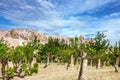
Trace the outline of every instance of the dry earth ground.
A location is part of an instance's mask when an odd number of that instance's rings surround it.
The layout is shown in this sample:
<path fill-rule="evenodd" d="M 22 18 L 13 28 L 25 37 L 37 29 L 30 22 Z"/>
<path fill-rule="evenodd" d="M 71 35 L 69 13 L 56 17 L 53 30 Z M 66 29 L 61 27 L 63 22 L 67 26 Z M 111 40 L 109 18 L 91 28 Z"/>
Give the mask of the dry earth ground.
<path fill-rule="evenodd" d="M 79 66 L 75 67 L 74 69 L 70 69 L 70 67 L 67 71 L 66 68 L 66 66 L 64 65 L 51 64 L 50 66 L 45 69 L 43 69 L 43 66 L 45 65 L 41 64 L 40 63 L 39 70 L 38 74 L 34 74 L 31 76 L 26 76 L 26 77 L 22 79 L 17 77 L 16 77 L 12 80 L 77 80 L 78 75 L 79 71 L 79 67 L 78 69 Z M 101 68 L 97 70 L 96 71 L 95 67 L 92 67 L 88 66 L 85 74 L 86 76 L 84 80 L 120 80 L 120 72 L 116 73 L 114 72 L 114 68 L 112 67 L 107 67 Z"/>

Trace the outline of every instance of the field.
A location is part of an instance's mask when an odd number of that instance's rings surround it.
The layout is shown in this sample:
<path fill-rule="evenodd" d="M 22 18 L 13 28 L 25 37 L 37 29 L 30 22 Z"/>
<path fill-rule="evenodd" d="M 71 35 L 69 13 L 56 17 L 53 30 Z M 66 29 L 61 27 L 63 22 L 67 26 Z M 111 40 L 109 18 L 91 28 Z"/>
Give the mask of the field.
<path fill-rule="evenodd" d="M 22 79 L 15 77 L 14 80 L 77 80 L 78 75 L 79 71 L 79 65 L 73 68 L 74 69 L 68 68 L 70 69 L 66 70 L 66 65 L 62 65 L 52 64 L 48 67 L 45 69 L 42 67 L 45 65 L 41 64 L 39 67 L 39 71 L 38 74 L 33 74 L 32 76 L 28 76 Z M 86 71 L 85 76 L 86 76 L 84 80 L 120 80 L 120 72 L 116 73 L 115 74 L 114 69 L 111 65 L 111 67 L 104 67 L 96 70 L 96 69 L 97 68 L 93 67 L 88 66 Z"/>

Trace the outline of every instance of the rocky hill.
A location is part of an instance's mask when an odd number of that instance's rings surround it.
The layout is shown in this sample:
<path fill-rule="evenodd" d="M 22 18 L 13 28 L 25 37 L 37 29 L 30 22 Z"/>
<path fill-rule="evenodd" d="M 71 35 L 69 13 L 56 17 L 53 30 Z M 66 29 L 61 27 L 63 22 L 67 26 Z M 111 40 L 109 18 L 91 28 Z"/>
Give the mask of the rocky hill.
<path fill-rule="evenodd" d="M 42 33 L 31 30 L 27 30 L 23 29 L 25 30 L 21 29 L 13 29 L 11 30 L 0 30 L 0 38 L 4 38 L 5 42 L 6 40 L 7 42 L 10 46 L 14 46 L 15 47 L 19 45 L 23 45 L 21 44 L 26 43 L 34 39 L 35 39 L 36 36 L 39 41 L 40 39 L 40 43 L 44 44 L 48 42 L 48 38 L 50 37 L 55 38 L 61 39 L 59 40 L 63 39 L 68 42 L 69 42 L 69 39 L 71 38 L 67 37 L 52 35 L 46 35 Z M 86 39 L 82 36 L 80 36 L 79 39 L 79 41 L 83 41 L 87 42 L 91 40 L 90 38 Z"/>

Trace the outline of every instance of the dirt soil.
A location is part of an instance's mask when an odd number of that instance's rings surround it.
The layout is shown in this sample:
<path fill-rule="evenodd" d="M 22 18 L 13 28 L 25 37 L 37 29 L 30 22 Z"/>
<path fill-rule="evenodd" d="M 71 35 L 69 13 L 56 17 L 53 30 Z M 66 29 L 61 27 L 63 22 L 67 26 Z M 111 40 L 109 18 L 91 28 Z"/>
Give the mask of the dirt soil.
<path fill-rule="evenodd" d="M 70 67 L 67 71 L 66 69 L 66 65 L 62 65 L 52 64 L 48 67 L 45 69 L 42 67 L 45 65 L 41 64 L 40 63 L 39 70 L 38 74 L 34 74 L 31 76 L 27 76 L 24 78 L 20 78 L 16 77 L 12 80 L 77 80 L 79 71 L 79 65 L 78 65 L 72 69 Z M 93 67 L 88 66 L 85 74 L 85 79 L 83 80 L 120 80 L 120 72 L 116 73 L 114 72 L 114 68 L 112 67 L 104 67 L 96 70 L 96 69 L 97 68 Z"/>

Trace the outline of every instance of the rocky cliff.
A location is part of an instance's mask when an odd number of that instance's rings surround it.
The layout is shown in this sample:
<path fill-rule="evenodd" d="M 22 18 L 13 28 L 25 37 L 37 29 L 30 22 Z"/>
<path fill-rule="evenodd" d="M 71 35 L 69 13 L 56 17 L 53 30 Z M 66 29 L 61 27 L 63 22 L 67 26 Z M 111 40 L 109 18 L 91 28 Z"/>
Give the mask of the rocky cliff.
<path fill-rule="evenodd" d="M 46 35 L 42 33 L 31 30 L 27 30 L 17 29 L 13 29 L 11 30 L 0 30 L 0 38 L 4 38 L 5 42 L 6 40 L 7 42 L 10 46 L 14 46 L 15 47 L 19 45 L 22 45 L 24 42 L 24 44 L 36 38 L 41 41 L 39 42 L 43 44 L 44 44 L 48 42 L 48 38 L 50 37 L 55 38 L 61 39 L 59 40 L 63 39 L 68 42 L 69 42 L 69 39 L 71 38 L 67 37 L 52 35 Z M 86 39 L 82 36 L 80 36 L 79 39 L 80 43 L 81 41 L 88 42 L 91 40 L 90 38 Z"/>
<path fill-rule="evenodd" d="M 26 43 L 30 41 L 35 39 L 36 37 L 39 41 L 40 39 L 40 43 L 44 44 L 48 42 L 48 39 L 49 37 L 61 39 L 66 39 L 64 40 L 69 41 L 69 38 L 67 37 L 58 36 L 54 35 L 46 35 L 42 33 L 31 30 L 25 30 L 17 29 L 13 29 L 11 30 L 0 30 L 0 38 L 4 38 L 5 42 L 6 40 L 7 42 L 10 46 L 14 46 L 15 47 L 19 45 L 23 45 L 21 44 Z"/>

